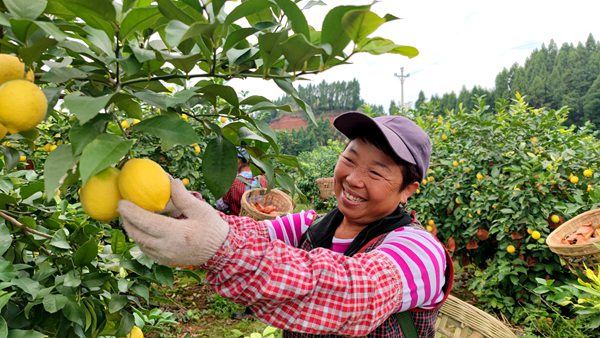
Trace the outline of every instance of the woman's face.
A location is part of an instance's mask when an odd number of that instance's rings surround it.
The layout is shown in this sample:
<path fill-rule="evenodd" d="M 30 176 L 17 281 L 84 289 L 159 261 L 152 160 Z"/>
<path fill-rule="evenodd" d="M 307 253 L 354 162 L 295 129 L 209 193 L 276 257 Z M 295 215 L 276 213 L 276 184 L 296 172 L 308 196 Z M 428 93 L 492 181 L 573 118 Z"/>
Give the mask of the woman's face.
<path fill-rule="evenodd" d="M 405 203 L 408 198 L 418 186 L 416 182 L 401 191 L 403 177 L 400 166 L 396 164 L 392 158 L 371 144 L 360 139 L 353 139 L 339 157 L 334 171 L 335 185 L 335 191 L 338 207 L 345 217 L 345 221 L 353 225 L 367 225 L 390 214 L 398 207 L 399 203 Z"/>

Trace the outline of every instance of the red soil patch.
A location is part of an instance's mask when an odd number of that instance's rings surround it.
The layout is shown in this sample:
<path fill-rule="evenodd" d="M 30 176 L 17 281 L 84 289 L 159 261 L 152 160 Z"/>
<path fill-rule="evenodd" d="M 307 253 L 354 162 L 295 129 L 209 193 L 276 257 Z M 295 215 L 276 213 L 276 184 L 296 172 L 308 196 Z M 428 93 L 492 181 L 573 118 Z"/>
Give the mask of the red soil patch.
<path fill-rule="evenodd" d="M 284 116 L 280 118 L 275 120 L 270 123 L 270 127 L 274 130 L 295 130 L 304 129 L 308 126 L 308 122 L 303 117 L 295 116 Z M 331 125 L 337 114 L 328 114 L 324 116 L 330 120 Z M 322 116 L 316 119 L 322 118 Z"/>

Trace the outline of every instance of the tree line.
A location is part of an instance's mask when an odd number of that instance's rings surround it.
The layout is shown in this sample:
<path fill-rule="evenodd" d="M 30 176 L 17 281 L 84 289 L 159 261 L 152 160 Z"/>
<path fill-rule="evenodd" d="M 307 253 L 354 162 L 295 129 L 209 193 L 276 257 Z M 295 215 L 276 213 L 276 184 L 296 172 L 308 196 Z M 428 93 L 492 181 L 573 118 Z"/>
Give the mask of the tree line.
<path fill-rule="evenodd" d="M 458 94 L 451 92 L 441 96 L 433 95 L 428 101 L 421 90 L 415 105 L 416 110 L 424 104 L 434 105 L 437 111 L 456 110 L 461 103 L 469 112 L 481 96 L 485 96 L 485 102 L 491 106 L 499 99 L 513 99 L 517 92 L 527 97 L 527 101 L 534 107 L 544 107 L 554 109 L 558 109 L 565 106 L 569 107 L 569 116 L 566 123 L 571 124 L 581 125 L 588 121 L 600 126 L 600 44 L 590 33 L 585 43 L 579 42 L 576 46 L 571 43 L 565 43 L 559 48 L 553 39 L 547 46 L 543 44 L 541 48 L 533 51 L 522 66 L 515 63 L 509 69 L 505 68 L 496 76 L 494 89 L 486 89 L 476 85 L 470 90 L 463 87 Z"/>

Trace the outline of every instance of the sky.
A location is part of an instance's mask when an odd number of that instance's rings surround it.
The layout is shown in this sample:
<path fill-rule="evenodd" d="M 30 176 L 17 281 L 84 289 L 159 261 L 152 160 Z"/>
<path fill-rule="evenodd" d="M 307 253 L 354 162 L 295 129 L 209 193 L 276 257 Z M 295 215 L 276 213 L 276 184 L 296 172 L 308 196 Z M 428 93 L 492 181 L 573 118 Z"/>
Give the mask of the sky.
<path fill-rule="evenodd" d="M 419 51 L 419 55 L 411 59 L 398 55 L 372 55 L 364 53 L 353 56 L 349 65 L 342 65 L 310 77 L 308 81 L 296 81 L 295 86 L 322 82 L 349 81 L 356 77 L 361 87 L 361 96 L 367 103 L 382 105 L 387 112 L 391 101 L 401 102 L 403 96 L 405 105 L 411 105 L 422 90 L 427 98 L 452 92 L 458 93 L 463 86 L 471 90 L 475 85 L 492 90 L 498 73 L 516 63 L 522 66 L 531 52 L 554 40 L 559 48 L 564 43 L 584 43 L 591 32 L 596 41 L 600 41 L 600 1 L 592 0 L 548 1 L 534 0 L 450 0 L 381 0 L 373 5 L 371 10 L 381 16 L 389 13 L 402 19 L 384 24 L 370 36 L 386 37 L 399 45 L 415 46 Z M 248 91 L 248 95 L 262 95 L 272 100 L 285 95 L 272 81 L 246 80 L 234 80 L 228 84 L 239 90 Z M 341 0 L 343 1 L 323 0 L 328 6 L 317 6 L 305 11 L 309 24 L 319 31 L 327 9 L 340 5 L 365 5 L 371 1 Z M 403 87 L 399 76 L 403 66 L 405 76 Z"/>

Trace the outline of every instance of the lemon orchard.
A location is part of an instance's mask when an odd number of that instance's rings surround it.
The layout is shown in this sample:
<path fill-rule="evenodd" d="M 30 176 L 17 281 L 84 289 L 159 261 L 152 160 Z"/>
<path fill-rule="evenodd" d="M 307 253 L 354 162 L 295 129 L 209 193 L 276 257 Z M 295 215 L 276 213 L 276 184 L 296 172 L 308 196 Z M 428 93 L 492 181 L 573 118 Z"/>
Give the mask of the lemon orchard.
<path fill-rule="evenodd" d="M 118 217 L 117 205 L 120 199 L 126 199 L 149 211 L 159 211 L 164 209 L 170 197 L 170 181 L 168 175 L 157 163 L 149 159 L 132 159 L 127 161 L 121 170 L 110 167 L 91 177 L 82 187 L 80 197 L 83 209 L 92 218 L 101 221 L 108 222 Z"/>

